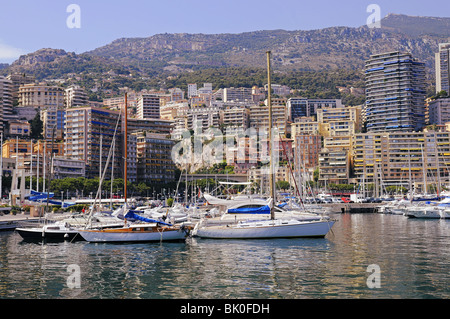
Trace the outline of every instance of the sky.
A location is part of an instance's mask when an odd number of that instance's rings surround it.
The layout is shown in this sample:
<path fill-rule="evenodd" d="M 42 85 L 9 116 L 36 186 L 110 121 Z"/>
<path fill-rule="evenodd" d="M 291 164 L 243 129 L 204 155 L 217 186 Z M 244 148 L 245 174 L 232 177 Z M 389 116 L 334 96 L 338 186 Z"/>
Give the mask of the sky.
<path fill-rule="evenodd" d="M 376 4 L 380 10 L 381 19 L 389 13 L 421 16 L 450 17 L 450 4 L 449 0 L 305 0 L 159 0 L 13 0 L 0 0 L 0 63 L 11 63 L 21 55 L 33 52 L 42 48 L 64 49 L 69 52 L 82 53 L 110 43 L 118 38 L 127 37 L 147 37 L 162 33 L 238 33 L 251 31 L 280 29 L 289 30 L 309 30 L 335 26 L 358 27 L 365 24 L 373 11 L 366 11 L 369 5 Z M 75 11 L 70 5 L 76 5 Z"/>

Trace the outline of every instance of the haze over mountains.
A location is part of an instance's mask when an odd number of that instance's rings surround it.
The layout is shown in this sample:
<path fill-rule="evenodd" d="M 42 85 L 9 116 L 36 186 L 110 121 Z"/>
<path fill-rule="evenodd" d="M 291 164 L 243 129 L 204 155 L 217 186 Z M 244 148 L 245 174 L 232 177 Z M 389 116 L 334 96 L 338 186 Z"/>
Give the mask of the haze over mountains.
<path fill-rule="evenodd" d="M 23 72 L 36 75 L 38 79 L 59 77 L 67 73 L 106 72 L 113 70 L 117 73 L 131 73 L 143 76 L 150 76 L 160 74 L 176 74 L 209 68 L 238 67 L 265 68 L 265 52 L 270 49 L 273 53 L 274 69 L 278 71 L 287 71 L 348 69 L 359 70 L 363 68 L 364 62 L 371 54 L 397 50 L 411 52 L 413 56 L 426 63 L 430 75 L 434 68 L 434 55 L 440 42 L 450 42 L 450 18 L 416 17 L 394 14 L 390 14 L 381 20 L 381 28 L 370 28 L 363 26 L 357 28 L 347 27 L 333 27 L 317 30 L 297 31 L 274 30 L 249 32 L 237 34 L 159 34 L 145 38 L 124 38 L 118 39 L 109 44 L 81 54 L 70 53 L 60 49 L 44 49 L 22 56 L 9 66 L 0 70 L 0 73 Z"/>

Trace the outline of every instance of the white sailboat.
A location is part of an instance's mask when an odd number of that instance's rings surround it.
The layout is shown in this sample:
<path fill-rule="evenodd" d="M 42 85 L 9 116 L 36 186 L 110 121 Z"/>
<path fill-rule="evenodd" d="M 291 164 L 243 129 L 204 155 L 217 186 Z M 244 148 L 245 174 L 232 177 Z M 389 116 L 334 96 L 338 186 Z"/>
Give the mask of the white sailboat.
<path fill-rule="evenodd" d="M 275 193 L 273 161 L 273 152 L 271 152 L 270 165 L 270 194 L 271 200 L 269 205 L 270 209 L 270 219 L 262 219 L 254 218 L 250 220 L 231 221 L 224 224 L 209 224 L 206 218 L 196 225 L 191 235 L 202 238 L 223 239 L 253 239 L 276 238 L 311 237 L 324 237 L 331 229 L 335 221 L 326 218 L 322 218 L 318 220 L 300 220 L 292 218 L 275 218 L 275 207 L 274 205 Z M 267 54 L 268 82 L 268 96 L 269 118 L 269 139 L 271 146 L 273 145 L 272 120 L 270 68 L 270 50 Z"/>
<path fill-rule="evenodd" d="M 183 225 L 174 225 L 151 219 L 141 217 L 135 212 L 128 210 L 127 205 L 127 132 L 127 95 L 125 92 L 125 98 L 124 123 L 125 127 L 124 134 L 125 138 L 124 145 L 125 152 L 124 171 L 124 196 L 125 200 L 124 211 L 127 211 L 124 217 L 124 223 L 123 227 L 118 228 L 88 229 L 80 230 L 80 234 L 87 242 L 136 242 L 163 241 L 184 240 L 187 236 L 190 228 Z M 130 223 L 130 219 L 135 220 Z"/>

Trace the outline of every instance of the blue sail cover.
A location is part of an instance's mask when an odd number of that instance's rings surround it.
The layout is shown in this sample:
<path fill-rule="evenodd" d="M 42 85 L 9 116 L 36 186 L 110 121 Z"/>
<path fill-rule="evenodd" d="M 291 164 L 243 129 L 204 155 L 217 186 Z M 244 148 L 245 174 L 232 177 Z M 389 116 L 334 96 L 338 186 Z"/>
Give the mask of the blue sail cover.
<path fill-rule="evenodd" d="M 146 218 L 136 214 L 138 212 L 143 212 L 141 211 L 136 211 L 130 210 L 125 216 L 124 218 L 129 219 L 134 219 L 150 223 L 158 223 L 164 225 L 171 226 L 173 225 L 164 222 L 152 219 Z"/>
<path fill-rule="evenodd" d="M 270 208 L 267 204 L 266 206 L 256 207 L 248 208 L 244 208 L 228 209 L 228 213 L 231 214 L 270 214 Z"/>

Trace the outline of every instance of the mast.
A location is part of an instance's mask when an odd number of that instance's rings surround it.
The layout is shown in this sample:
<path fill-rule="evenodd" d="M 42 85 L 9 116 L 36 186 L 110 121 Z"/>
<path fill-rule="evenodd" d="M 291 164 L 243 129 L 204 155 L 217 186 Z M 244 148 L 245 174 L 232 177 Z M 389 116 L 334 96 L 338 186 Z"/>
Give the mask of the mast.
<path fill-rule="evenodd" d="M 271 57 L 271 51 L 267 51 L 267 67 L 268 89 L 268 102 L 269 124 L 269 145 L 270 163 L 269 182 L 270 192 L 270 196 L 272 199 L 271 208 L 270 206 L 271 214 L 271 220 L 275 219 L 274 212 L 274 208 L 276 197 L 274 183 L 274 178 L 273 155 L 273 147 L 272 124 L 272 114 L 271 91 L 271 65 L 270 61 Z"/>
<path fill-rule="evenodd" d="M 124 160 L 124 177 L 125 175 L 124 182 L 124 197 L 125 209 L 127 206 L 127 150 L 128 152 L 127 145 L 127 136 L 128 138 L 127 131 L 127 93 L 125 93 L 125 105 L 124 124 L 124 149 L 125 153 Z"/>
<path fill-rule="evenodd" d="M 427 169 L 425 161 L 423 146 L 423 143 L 421 146 L 422 164 L 423 182 L 424 194 L 427 194 Z"/>
<path fill-rule="evenodd" d="M 1 132 L 0 143 L 1 152 L 0 155 L 1 156 L 0 159 L 0 201 L 2 204 L 3 200 L 2 194 L 3 188 L 2 180 L 3 176 L 3 132 Z"/>

